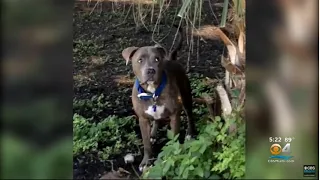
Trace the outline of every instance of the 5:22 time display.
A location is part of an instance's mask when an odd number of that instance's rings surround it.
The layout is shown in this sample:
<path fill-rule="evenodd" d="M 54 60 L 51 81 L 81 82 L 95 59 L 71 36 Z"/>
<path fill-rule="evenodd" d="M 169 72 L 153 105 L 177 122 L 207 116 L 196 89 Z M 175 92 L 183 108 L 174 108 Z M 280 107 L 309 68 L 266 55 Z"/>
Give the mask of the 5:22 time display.
<path fill-rule="evenodd" d="M 269 137 L 269 142 L 278 143 L 282 142 L 281 141 L 281 137 Z"/>

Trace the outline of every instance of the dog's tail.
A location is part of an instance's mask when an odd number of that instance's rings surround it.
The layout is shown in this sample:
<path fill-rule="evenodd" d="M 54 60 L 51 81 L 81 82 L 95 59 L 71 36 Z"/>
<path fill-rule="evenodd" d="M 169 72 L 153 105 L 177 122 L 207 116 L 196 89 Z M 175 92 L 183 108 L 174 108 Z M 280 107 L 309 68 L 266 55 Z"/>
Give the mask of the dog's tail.
<path fill-rule="evenodd" d="M 181 25 L 173 25 L 174 27 L 178 29 L 178 38 L 177 42 L 178 42 L 176 47 L 169 53 L 169 55 L 168 59 L 171 60 L 177 60 L 177 52 L 181 49 L 183 40 L 183 27 L 182 29 Z"/>

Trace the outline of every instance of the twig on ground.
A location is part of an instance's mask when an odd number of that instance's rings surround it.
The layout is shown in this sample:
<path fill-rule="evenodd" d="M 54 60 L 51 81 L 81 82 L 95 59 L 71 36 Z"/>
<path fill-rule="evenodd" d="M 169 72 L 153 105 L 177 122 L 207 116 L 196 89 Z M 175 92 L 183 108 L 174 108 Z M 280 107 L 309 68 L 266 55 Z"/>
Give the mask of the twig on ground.
<path fill-rule="evenodd" d="M 139 177 L 139 173 L 137 172 L 132 163 L 131 162 L 131 166 L 136 176 Z"/>
<path fill-rule="evenodd" d="M 102 1 L 100 0 L 98 0 L 89 14 L 90 16 L 100 2 Z"/>
<path fill-rule="evenodd" d="M 125 24 L 125 22 L 130 12 L 133 7 L 133 4 L 131 4 L 127 13 L 123 21 L 120 23 L 114 26 L 113 28 L 120 26 L 124 24 Z"/>
<path fill-rule="evenodd" d="M 159 12 L 157 20 L 154 28 L 153 29 L 152 36 L 152 40 L 153 40 L 155 44 L 161 44 L 159 42 L 155 41 L 154 36 L 154 32 L 155 34 L 156 28 L 158 27 L 158 23 L 159 25 L 161 20 L 161 15 L 163 12 L 163 8 L 164 4 L 163 2 L 160 6 L 160 12 Z"/>
<path fill-rule="evenodd" d="M 147 15 L 147 14 L 143 17 L 142 7 L 140 6 L 142 6 L 139 2 L 138 7 L 138 15 L 140 18 L 141 24 L 144 26 L 147 31 L 149 31 L 149 30 L 146 25 L 145 26 L 144 20 Z"/>
<path fill-rule="evenodd" d="M 170 48 L 170 52 L 174 46 L 174 42 L 175 42 L 177 37 L 179 33 L 179 29 L 178 29 L 177 30 L 174 37 L 173 42 Z M 182 19 L 183 21 L 182 17 L 179 22 L 179 24 L 178 28 L 181 28 L 180 27 L 182 24 Z M 174 22 L 176 17 L 175 15 L 173 22 Z M 177 10 L 176 13 L 177 15 Z M 173 26 L 173 23 L 172 24 Z M 171 29 L 170 30 L 171 32 Z"/>
<path fill-rule="evenodd" d="M 219 22 L 217 16 L 216 16 L 212 7 L 211 1 L 209 0 L 208 3 L 209 1 L 209 6 L 212 13 L 214 17 L 217 24 L 219 24 Z M 217 3 L 216 2 L 216 4 L 217 4 Z"/>
<path fill-rule="evenodd" d="M 113 173 L 115 171 L 114 168 L 113 160 L 104 160 L 110 163 L 111 165 L 111 169 Z"/>
<path fill-rule="evenodd" d="M 153 19 L 155 7 L 155 3 L 152 3 L 151 16 L 151 20 L 150 18 L 151 23 L 153 23 Z"/>

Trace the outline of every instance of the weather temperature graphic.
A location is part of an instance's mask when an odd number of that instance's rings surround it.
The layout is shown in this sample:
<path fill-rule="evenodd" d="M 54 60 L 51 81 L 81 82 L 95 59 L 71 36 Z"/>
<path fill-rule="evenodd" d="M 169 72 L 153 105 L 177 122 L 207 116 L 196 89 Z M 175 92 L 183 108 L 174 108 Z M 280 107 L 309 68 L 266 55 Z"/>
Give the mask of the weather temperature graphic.
<path fill-rule="evenodd" d="M 272 143 L 270 147 L 270 151 L 271 155 L 268 160 L 269 163 L 289 163 L 294 162 L 293 157 L 291 154 L 291 143 L 294 139 L 295 138 L 288 137 L 284 138 L 284 142 L 282 142 L 282 138 L 280 137 L 270 137 L 269 140 L 270 143 Z"/>

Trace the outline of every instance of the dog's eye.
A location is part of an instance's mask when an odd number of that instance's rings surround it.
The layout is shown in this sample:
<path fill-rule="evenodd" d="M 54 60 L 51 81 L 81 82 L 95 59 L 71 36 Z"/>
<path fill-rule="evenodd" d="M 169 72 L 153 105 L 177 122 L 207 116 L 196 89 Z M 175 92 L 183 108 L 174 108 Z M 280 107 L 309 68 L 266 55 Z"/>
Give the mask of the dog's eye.
<path fill-rule="evenodd" d="M 141 63 L 142 61 L 142 59 L 140 59 L 139 58 L 138 63 Z"/>
<path fill-rule="evenodd" d="M 158 62 L 160 60 L 157 58 L 155 58 L 155 61 Z"/>

